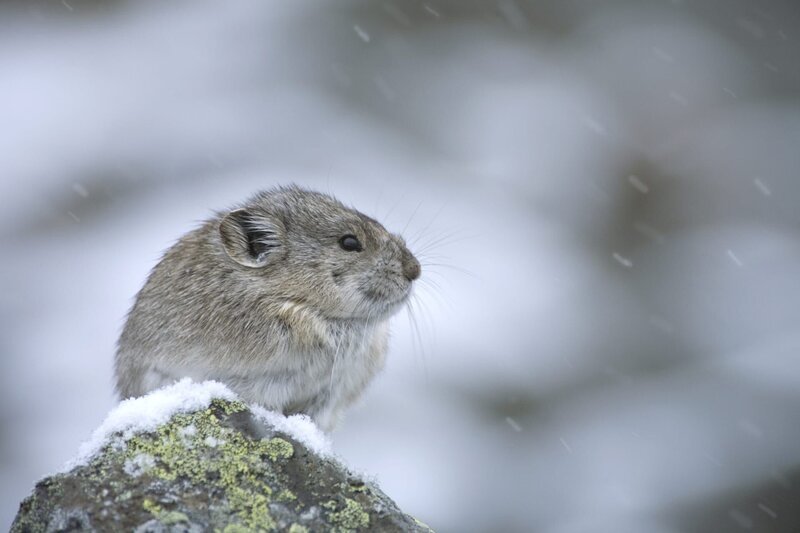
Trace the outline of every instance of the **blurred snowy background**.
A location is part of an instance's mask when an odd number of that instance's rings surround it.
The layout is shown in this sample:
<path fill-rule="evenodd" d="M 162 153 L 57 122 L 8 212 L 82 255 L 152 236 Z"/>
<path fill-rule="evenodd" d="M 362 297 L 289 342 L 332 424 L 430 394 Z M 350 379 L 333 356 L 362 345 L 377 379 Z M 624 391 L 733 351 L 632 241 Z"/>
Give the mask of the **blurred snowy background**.
<path fill-rule="evenodd" d="M 349 466 L 372 474 L 401 507 L 441 531 L 635 532 L 796 531 L 800 521 L 800 87 L 800 5 L 795 1 L 522 1 L 185 1 L 18 0 L 0 5 L 0 250 L 0 527 L 7 527 L 34 482 L 66 461 L 115 403 L 110 375 L 114 345 L 132 298 L 165 248 L 204 217 L 259 189 L 291 181 L 327 191 L 405 233 L 425 265 L 413 317 L 397 317 L 388 368 L 333 436 L 335 449 Z"/>

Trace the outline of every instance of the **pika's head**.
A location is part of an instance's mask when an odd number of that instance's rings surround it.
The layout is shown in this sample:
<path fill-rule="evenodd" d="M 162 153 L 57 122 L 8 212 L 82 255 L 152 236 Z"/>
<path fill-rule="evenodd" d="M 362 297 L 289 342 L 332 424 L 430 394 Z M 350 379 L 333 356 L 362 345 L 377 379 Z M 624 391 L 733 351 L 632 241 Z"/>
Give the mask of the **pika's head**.
<path fill-rule="evenodd" d="M 420 265 L 401 237 L 387 231 L 380 223 L 327 195 L 295 187 L 285 187 L 259 193 L 241 206 L 222 215 L 219 221 L 218 235 L 227 260 L 232 261 L 237 272 L 266 292 L 289 302 L 303 304 L 330 318 L 383 318 L 395 312 L 409 297 L 413 283 L 420 275 Z"/>

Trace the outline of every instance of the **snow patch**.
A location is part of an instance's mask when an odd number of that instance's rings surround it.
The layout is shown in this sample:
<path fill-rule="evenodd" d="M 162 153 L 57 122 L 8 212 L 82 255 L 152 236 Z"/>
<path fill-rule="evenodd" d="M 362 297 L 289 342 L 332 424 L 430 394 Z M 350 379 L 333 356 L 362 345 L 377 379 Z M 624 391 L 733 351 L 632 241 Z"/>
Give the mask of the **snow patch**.
<path fill-rule="evenodd" d="M 124 442 L 138 433 L 153 431 L 179 413 L 188 413 L 207 408 L 213 399 L 236 401 L 240 399 L 233 392 L 220 382 L 206 381 L 198 384 L 187 377 L 177 382 L 141 397 L 124 400 L 110 413 L 89 439 L 80 446 L 78 455 L 64 466 L 62 471 L 66 472 L 77 466 L 85 465 L 105 446 L 109 443 L 118 449 L 123 448 Z M 327 457 L 332 455 L 330 440 L 307 415 L 294 415 L 287 417 L 279 413 L 269 411 L 258 405 L 247 405 L 255 416 L 273 427 L 278 431 L 286 433 L 307 446 L 320 456 Z M 197 430 L 192 426 L 182 429 L 181 436 L 185 438 L 191 438 Z M 145 464 L 131 463 L 131 469 L 140 470 Z M 205 442 L 210 446 L 215 446 L 221 443 L 214 438 L 214 442 Z M 116 434 L 121 434 L 120 438 L 111 439 Z"/>
<path fill-rule="evenodd" d="M 278 431 L 286 433 L 305 445 L 321 457 L 328 457 L 332 456 L 332 449 L 330 440 L 316 425 L 307 415 L 299 414 L 288 416 L 288 417 L 276 412 L 270 411 L 258 405 L 250 405 L 249 407 L 255 416 L 273 427 Z"/>
<path fill-rule="evenodd" d="M 153 468 L 156 464 L 154 456 L 145 453 L 141 453 L 130 459 L 126 460 L 123 466 L 123 470 L 129 475 L 133 477 L 137 477 Z"/>
<path fill-rule="evenodd" d="M 204 440 L 204 444 L 209 447 L 211 448 L 215 448 L 221 444 L 224 444 L 225 441 L 216 438 L 212 436 L 207 436 Z"/>
<path fill-rule="evenodd" d="M 191 412 L 206 408 L 214 398 L 234 401 L 239 398 L 222 383 L 211 381 L 196 383 L 187 377 L 177 382 L 141 397 L 124 400 L 113 410 L 93 433 L 89 440 L 81 444 L 77 457 L 65 464 L 64 471 L 70 470 L 76 466 L 84 465 L 101 450 L 115 433 L 121 433 L 124 442 L 137 433 L 152 431 L 159 426 L 168 422 L 172 416 L 178 413 Z"/>

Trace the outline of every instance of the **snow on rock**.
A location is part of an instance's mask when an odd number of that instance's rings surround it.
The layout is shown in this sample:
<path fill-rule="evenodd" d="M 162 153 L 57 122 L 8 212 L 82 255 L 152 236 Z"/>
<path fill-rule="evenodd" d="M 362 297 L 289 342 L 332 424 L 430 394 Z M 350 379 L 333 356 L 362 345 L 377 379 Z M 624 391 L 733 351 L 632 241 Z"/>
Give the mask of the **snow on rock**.
<path fill-rule="evenodd" d="M 123 443 L 137 433 L 154 431 L 161 425 L 167 423 L 175 414 L 192 412 L 208 407 L 214 399 L 233 401 L 239 401 L 237 395 L 220 382 L 214 381 L 195 382 L 187 377 L 170 385 L 159 389 L 141 397 L 126 399 L 107 415 L 104 421 L 80 447 L 76 457 L 64 465 L 61 471 L 66 472 L 77 466 L 85 465 L 118 433 Z M 286 433 L 306 445 L 316 453 L 326 457 L 331 455 L 331 446 L 328 438 L 306 415 L 294 415 L 287 417 L 279 413 L 269 411 L 258 405 L 248 405 L 249 409 L 259 418 L 275 427 L 279 431 Z"/>
<path fill-rule="evenodd" d="M 249 405 L 250 409 L 256 417 L 272 426 L 277 430 L 288 434 L 300 442 L 304 444 L 317 454 L 323 457 L 331 457 L 332 451 L 330 440 L 316 425 L 308 416 L 300 414 L 288 416 L 288 417 L 276 412 L 267 410 L 258 405 Z"/>
<path fill-rule="evenodd" d="M 186 379 L 140 398 L 124 401 L 111 413 L 86 444 L 70 470 L 39 480 L 30 496 L 23 500 L 10 531 L 16 533 L 35 531 L 333 531 L 429 532 L 430 528 L 404 512 L 375 483 L 351 471 L 333 457 L 325 457 L 315 451 L 328 451 L 328 440 L 306 416 L 285 417 L 239 401 L 234 393 L 218 382 L 195 383 Z"/>

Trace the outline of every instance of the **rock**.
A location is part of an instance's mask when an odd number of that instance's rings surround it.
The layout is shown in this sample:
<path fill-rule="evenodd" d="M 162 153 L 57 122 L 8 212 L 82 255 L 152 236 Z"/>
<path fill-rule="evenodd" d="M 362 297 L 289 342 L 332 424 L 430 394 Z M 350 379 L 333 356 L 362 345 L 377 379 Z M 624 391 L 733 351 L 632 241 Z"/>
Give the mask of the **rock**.
<path fill-rule="evenodd" d="M 315 452 L 297 438 L 270 425 L 240 401 L 215 398 L 205 408 L 172 414 L 168 421 L 149 431 L 118 431 L 105 438 L 94 454 L 68 472 L 47 477 L 37 484 L 32 495 L 23 501 L 12 527 L 11 532 L 95 531 L 175 532 L 214 531 L 224 533 L 277 530 L 298 533 L 318 531 L 431 531 L 428 527 L 400 510 L 377 486 L 358 477 L 334 460 Z"/>

